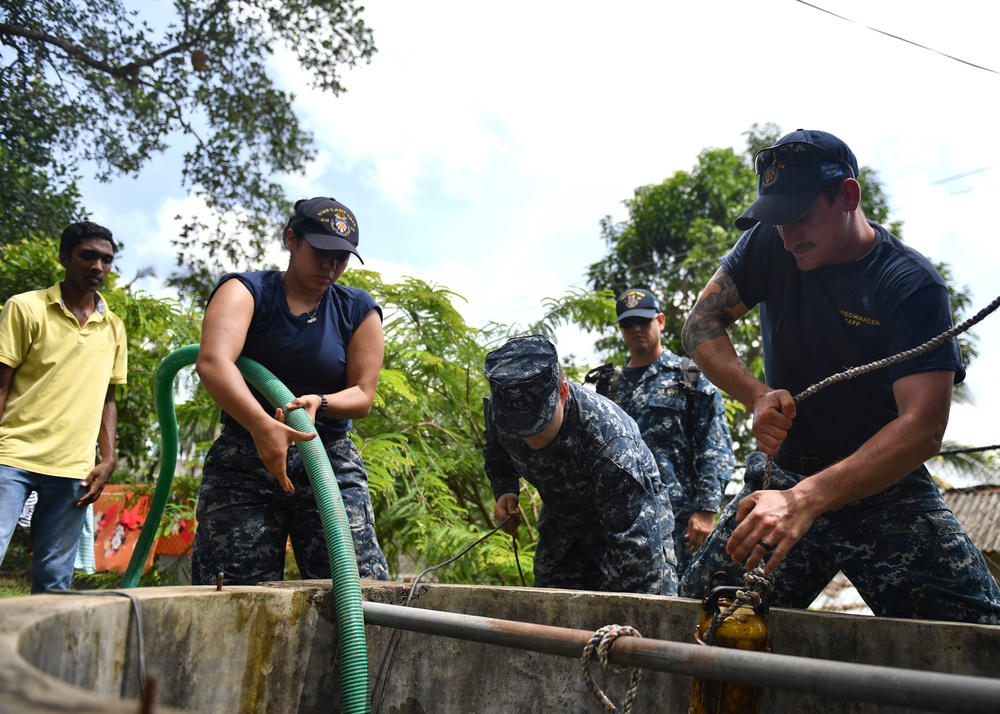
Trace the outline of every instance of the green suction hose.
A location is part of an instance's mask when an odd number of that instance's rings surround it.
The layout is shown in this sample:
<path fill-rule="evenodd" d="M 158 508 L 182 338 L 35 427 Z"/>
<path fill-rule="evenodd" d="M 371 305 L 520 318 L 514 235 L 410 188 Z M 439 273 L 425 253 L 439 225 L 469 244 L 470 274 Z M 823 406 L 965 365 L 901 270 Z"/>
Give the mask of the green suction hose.
<path fill-rule="evenodd" d="M 361 591 L 350 525 L 331 464 L 320 439 L 316 438 L 299 444 L 298 448 L 315 494 L 325 534 L 330 562 L 341 653 L 341 703 L 344 714 L 369 713 L 368 661 L 365 636 Z M 200 345 L 188 345 L 174 351 L 163 360 L 155 376 L 154 389 L 161 434 L 161 469 L 148 514 L 122 582 L 123 589 L 136 586 L 149 553 L 168 498 L 176 466 L 178 446 L 178 433 L 173 394 L 173 384 L 178 370 L 196 362 Z M 268 402 L 277 407 L 285 405 L 295 397 L 270 371 L 251 359 L 239 357 L 236 364 L 246 380 L 265 396 Z M 316 429 L 304 410 L 296 409 L 286 415 L 287 425 L 299 431 L 313 434 Z"/>
<path fill-rule="evenodd" d="M 173 386 L 178 370 L 196 362 L 200 345 L 188 345 L 174 351 L 161 361 L 154 379 L 154 394 L 161 435 L 161 468 L 149 510 L 121 584 L 121 588 L 132 588 L 137 586 L 145 563 L 151 551 L 170 492 L 175 473 L 179 446 L 178 428 L 174 403 Z"/>

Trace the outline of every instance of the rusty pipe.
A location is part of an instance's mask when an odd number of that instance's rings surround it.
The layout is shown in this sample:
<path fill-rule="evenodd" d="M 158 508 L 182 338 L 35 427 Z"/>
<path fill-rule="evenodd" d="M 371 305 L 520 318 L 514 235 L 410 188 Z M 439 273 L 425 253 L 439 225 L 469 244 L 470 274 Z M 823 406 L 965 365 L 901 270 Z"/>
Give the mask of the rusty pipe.
<path fill-rule="evenodd" d="M 611 664 L 818 695 L 836 699 L 906 707 L 919 710 L 967 714 L 971 712 L 1000 712 L 1000 679 L 843 662 L 768 653 L 754 652 L 643 638 L 620 638 L 614 643 L 608 658 Z M 365 623 L 428 634 L 578 659 L 594 633 L 582 630 L 370 602 L 363 602 Z"/>

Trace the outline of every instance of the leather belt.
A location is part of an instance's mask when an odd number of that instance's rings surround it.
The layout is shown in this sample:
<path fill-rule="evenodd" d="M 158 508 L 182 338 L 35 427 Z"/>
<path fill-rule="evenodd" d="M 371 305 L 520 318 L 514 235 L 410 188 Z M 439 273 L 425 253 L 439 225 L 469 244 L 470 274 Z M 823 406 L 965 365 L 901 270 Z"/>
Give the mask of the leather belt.
<path fill-rule="evenodd" d="M 845 457 L 818 457 L 814 456 L 792 457 L 786 455 L 779 451 L 773 460 L 782 470 L 790 471 L 805 476 L 810 476 L 842 460 Z"/>

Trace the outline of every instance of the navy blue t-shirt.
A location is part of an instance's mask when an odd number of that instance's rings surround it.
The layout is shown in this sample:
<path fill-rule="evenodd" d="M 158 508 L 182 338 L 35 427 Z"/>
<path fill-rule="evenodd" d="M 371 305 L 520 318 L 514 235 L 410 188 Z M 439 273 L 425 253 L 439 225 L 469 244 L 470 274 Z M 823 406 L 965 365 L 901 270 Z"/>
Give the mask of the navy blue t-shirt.
<path fill-rule="evenodd" d="M 829 265 L 809 272 L 800 272 L 774 226 L 759 224 L 744 234 L 730 253 L 721 259 L 722 266 L 735 283 L 742 301 L 748 308 L 760 305 L 766 384 L 788 390 L 793 396 L 832 375 L 913 349 L 952 327 L 948 289 L 933 264 L 876 223 L 870 222 L 876 233 L 876 245 L 866 257 L 847 264 Z M 790 456 L 846 457 L 899 414 L 892 391 L 892 382 L 906 375 L 933 370 L 954 370 L 956 384 L 966 377 L 956 340 L 941 345 L 927 353 L 823 389 L 803 401 L 781 450 Z"/>
<path fill-rule="evenodd" d="M 311 394 L 333 394 L 346 388 L 346 352 L 353 333 L 372 309 L 377 310 L 381 319 L 381 309 L 370 295 L 362 289 L 334 284 L 328 288 L 319 305 L 316 322 L 308 323 L 308 315 L 293 315 L 289 309 L 282 288 L 280 271 L 272 270 L 244 273 L 230 273 L 223 276 L 215 290 L 229 279 L 238 279 L 254 297 L 255 310 L 241 354 L 256 361 L 269 370 L 296 396 Z M 322 433 L 342 434 L 352 427 L 348 419 L 323 419 L 316 427 Z M 273 414 L 274 409 L 261 394 L 251 387 L 251 391 L 268 413 Z M 229 417 L 224 414 L 223 421 L 228 423 Z"/>

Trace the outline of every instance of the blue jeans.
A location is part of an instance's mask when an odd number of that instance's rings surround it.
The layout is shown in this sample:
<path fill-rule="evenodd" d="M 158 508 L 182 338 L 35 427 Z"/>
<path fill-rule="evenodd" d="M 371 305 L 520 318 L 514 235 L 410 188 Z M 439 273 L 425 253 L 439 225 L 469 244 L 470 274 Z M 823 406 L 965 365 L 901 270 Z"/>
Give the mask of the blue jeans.
<path fill-rule="evenodd" d="M 38 492 L 38 501 L 31 520 L 32 574 L 31 593 L 36 594 L 51 590 L 67 590 L 71 588 L 75 560 L 87 509 L 77 507 L 76 503 L 85 493 L 82 480 L 44 475 L 0 464 L 0 563 L 5 554 L 22 508 L 31 491 Z"/>

